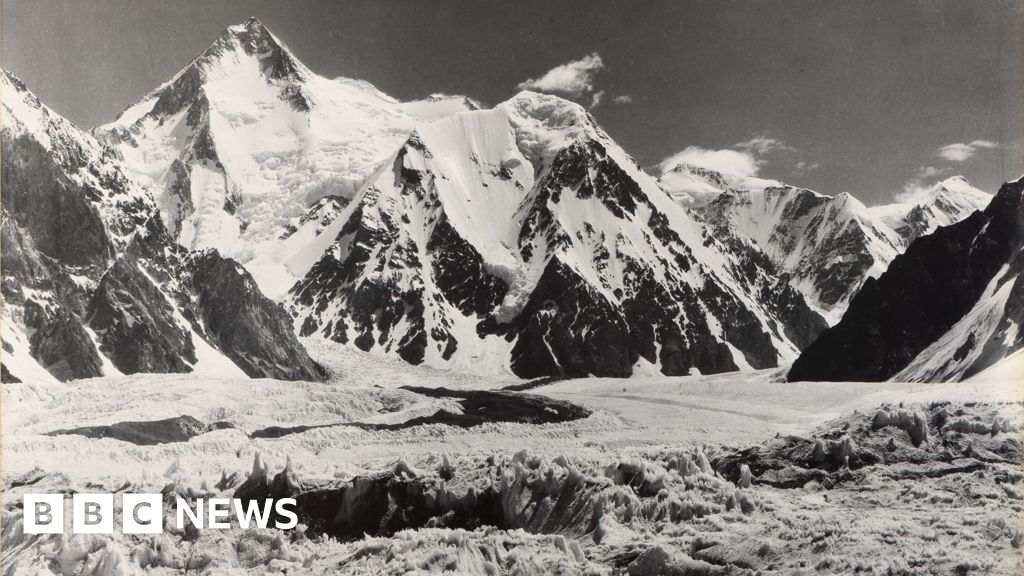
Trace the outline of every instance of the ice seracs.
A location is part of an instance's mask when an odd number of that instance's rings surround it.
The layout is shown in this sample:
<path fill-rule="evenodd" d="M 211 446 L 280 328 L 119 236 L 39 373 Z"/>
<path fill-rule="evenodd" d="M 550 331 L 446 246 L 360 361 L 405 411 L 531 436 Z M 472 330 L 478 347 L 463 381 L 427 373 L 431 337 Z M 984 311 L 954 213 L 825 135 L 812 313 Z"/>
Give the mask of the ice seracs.
<path fill-rule="evenodd" d="M 152 190 L 166 227 L 186 248 L 212 248 L 247 265 L 267 293 L 280 294 L 305 272 L 298 263 L 284 263 L 313 232 L 294 233 L 310 207 L 327 196 L 348 200 L 365 177 L 401 144 L 417 123 L 473 108 L 476 104 L 465 97 L 436 95 L 422 101 L 401 103 L 362 80 L 322 78 L 303 64 L 260 21 L 254 18 L 225 30 L 216 41 L 166 83 L 123 112 L 118 119 L 95 130 L 96 136 L 114 146 L 140 181 Z M 282 236 L 293 236 L 282 246 L 277 245 Z"/>

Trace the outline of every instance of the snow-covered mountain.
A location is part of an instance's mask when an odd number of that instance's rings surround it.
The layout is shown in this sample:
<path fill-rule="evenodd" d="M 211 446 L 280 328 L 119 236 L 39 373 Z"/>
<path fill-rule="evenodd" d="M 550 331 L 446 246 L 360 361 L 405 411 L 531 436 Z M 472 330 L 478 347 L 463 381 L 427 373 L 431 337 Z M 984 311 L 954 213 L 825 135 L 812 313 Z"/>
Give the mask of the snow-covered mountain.
<path fill-rule="evenodd" d="M 309 207 L 330 196 L 333 204 L 319 207 L 323 210 L 345 203 L 374 168 L 397 149 L 417 124 L 477 107 L 466 97 L 436 95 L 421 101 L 402 103 L 360 80 L 323 78 L 310 70 L 254 17 L 245 23 L 227 28 L 218 39 L 170 80 L 124 111 L 115 122 L 94 129 L 97 136 L 117 149 L 132 172 L 153 192 L 167 228 L 185 247 L 196 249 L 214 248 L 246 265 L 269 295 L 281 294 L 304 273 L 316 258 L 293 258 L 315 234 L 315 227 L 300 229 Z"/>
<path fill-rule="evenodd" d="M 524 92 L 492 109 L 462 113 L 419 127 L 391 159 L 369 179 L 342 216 L 325 225 L 321 237 L 332 239 L 324 255 L 290 294 L 289 302 L 302 336 L 317 335 L 429 365 L 508 369 L 521 376 L 564 375 L 628 375 L 637 367 L 678 374 L 776 366 L 787 361 L 825 325 L 808 307 L 799 293 L 780 280 L 768 259 L 751 245 L 737 251 L 723 243 L 667 196 L 580 106 L 556 97 Z"/>
<path fill-rule="evenodd" d="M 735 236 L 754 243 L 769 256 L 774 264 L 789 275 L 791 285 L 801 291 L 811 305 L 832 323 L 838 321 L 852 297 L 867 277 L 877 277 L 915 238 L 962 219 L 986 206 L 992 196 L 974 188 L 961 177 L 950 178 L 919 194 L 885 206 L 868 207 L 846 192 L 833 197 L 770 180 L 729 175 L 698 167 L 680 165 L 662 175 L 658 182 L 674 199 L 715 230 L 719 237 Z"/>
<path fill-rule="evenodd" d="M 272 377 L 290 379 L 320 379 L 324 375 L 292 334 L 290 319 L 281 307 L 262 295 L 249 275 L 239 265 L 211 251 L 193 254 L 176 244 L 166 232 L 150 193 L 123 170 L 116 153 L 45 106 L 14 75 L 0 73 L 3 119 L 0 137 L 2 211 L 3 307 L 3 379 L 61 380 L 139 372 L 194 372 L 206 375 Z"/>
<path fill-rule="evenodd" d="M 930 188 L 891 204 L 868 208 L 871 215 L 899 234 L 907 246 L 917 238 L 934 231 L 941 226 L 947 226 L 962 220 L 975 211 L 982 210 L 992 201 L 992 195 L 975 188 L 962 176 L 955 176 L 936 184 Z"/>
<path fill-rule="evenodd" d="M 777 366 L 792 360 L 840 315 L 865 278 L 880 275 L 913 239 L 966 217 L 990 198 L 957 177 L 897 204 L 868 208 L 846 193 L 833 197 L 776 182 L 681 165 L 653 180 L 579 106 L 555 97 L 525 92 L 488 111 L 466 97 L 439 95 L 404 104 L 359 80 L 323 78 L 307 68 L 255 18 L 227 30 L 191 63 L 112 122 L 85 134 L 41 104 L 14 77 L 4 77 L 4 199 L 5 315 L 15 319 L 4 332 L 5 344 L 60 379 L 136 371 L 205 371 L 313 379 L 322 374 L 293 335 L 290 319 L 263 294 L 284 301 L 300 336 L 318 336 L 427 365 L 513 372 L 519 376 L 711 372 Z"/>
<path fill-rule="evenodd" d="M 914 241 L 903 255 L 897 257 L 878 279 L 869 279 L 855 296 L 842 320 L 803 352 L 789 372 L 789 380 L 855 380 L 942 381 L 967 379 L 1024 347 L 1024 335 L 1019 328 L 1024 321 L 1024 178 L 1004 185 L 983 212 L 976 212 L 964 220 L 941 228 Z"/>

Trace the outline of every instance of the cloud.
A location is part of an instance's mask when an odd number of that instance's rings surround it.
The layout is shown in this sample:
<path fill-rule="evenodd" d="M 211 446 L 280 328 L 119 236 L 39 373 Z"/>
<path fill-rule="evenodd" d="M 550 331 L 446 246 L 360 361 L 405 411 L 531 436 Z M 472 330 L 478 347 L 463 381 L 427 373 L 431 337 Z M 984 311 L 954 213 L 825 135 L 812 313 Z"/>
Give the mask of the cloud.
<path fill-rule="evenodd" d="M 626 94 L 618 95 L 612 98 L 612 102 L 619 105 L 631 103 L 633 100 L 632 96 Z"/>
<path fill-rule="evenodd" d="M 750 177 L 758 175 L 759 170 L 767 163 L 767 157 L 771 156 L 777 160 L 781 159 L 793 167 L 797 173 L 807 173 L 817 168 L 818 164 L 801 160 L 793 163 L 800 152 L 778 139 L 758 133 L 748 140 L 736 143 L 730 148 L 718 150 L 707 149 L 697 146 L 690 146 L 664 159 L 659 165 L 662 175 L 679 164 L 684 163 L 710 169 L 727 174 Z"/>
<path fill-rule="evenodd" d="M 931 165 L 919 167 L 914 174 L 904 185 L 903 190 L 895 195 L 896 202 L 906 202 L 914 199 L 930 189 L 934 186 L 936 180 L 951 173 L 953 170 L 948 167 L 936 167 Z"/>
<path fill-rule="evenodd" d="M 597 107 L 602 101 L 605 94 L 604 90 L 595 92 L 592 96 L 591 103 L 588 109 L 593 109 Z"/>
<path fill-rule="evenodd" d="M 594 91 L 594 75 L 605 68 L 599 53 L 595 52 L 580 59 L 557 66 L 538 78 L 531 78 L 519 84 L 518 88 L 524 90 L 533 90 L 543 92 L 553 92 L 577 97 Z"/>
<path fill-rule="evenodd" d="M 762 156 L 775 151 L 795 151 L 795 149 L 786 145 L 780 140 L 759 134 L 746 141 L 735 144 L 735 147 L 749 152 L 753 152 Z"/>
<path fill-rule="evenodd" d="M 801 175 L 803 175 L 815 170 L 821 165 L 817 162 L 809 162 L 801 160 L 796 163 L 795 168 L 795 172 Z"/>
<path fill-rule="evenodd" d="M 969 143 L 954 143 L 943 146 L 936 152 L 937 155 L 946 160 L 954 162 L 962 162 L 972 158 L 980 149 L 991 149 L 996 148 L 1000 145 L 994 142 L 979 139 Z"/>
<path fill-rule="evenodd" d="M 756 176 L 762 162 L 752 152 L 726 149 L 720 150 L 711 150 L 695 146 L 690 146 L 664 159 L 659 165 L 662 173 L 668 172 L 679 164 L 688 164 L 739 176 Z"/>

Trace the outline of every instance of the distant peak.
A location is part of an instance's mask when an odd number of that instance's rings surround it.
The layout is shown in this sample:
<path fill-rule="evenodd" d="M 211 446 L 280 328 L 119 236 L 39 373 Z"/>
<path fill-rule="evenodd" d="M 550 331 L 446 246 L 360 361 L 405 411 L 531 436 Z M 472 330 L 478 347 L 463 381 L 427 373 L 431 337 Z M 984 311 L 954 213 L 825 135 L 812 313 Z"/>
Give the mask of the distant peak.
<path fill-rule="evenodd" d="M 940 191 L 944 189 L 951 192 L 970 194 L 984 193 L 975 187 L 964 177 L 959 175 L 944 179 L 937 187 Z"/>
<path fill-rule="evenodd" d="M 957 175 L 946 179 L 935 185 L 926 195 L 933 200 L 940 196 L 951 194 L 960 197 L 980 199 L 986 201 L 990 198 L 989 194 L 975 187 L 963 176 Z"/>
<path fill-rule="evenodd" d="M 270 32 L 262 22 L 256 16 L 250 16 L 247 20 L 239 24 L 231 26 L 225 29 L 225 32 L 230 34 L 247 33 L 268 33 Z"/>
<path fill-rule="evenodd" d="M 521 103 L 531 105 L 541 105 L 556 106 L 564 108 L 570 108 L 584 110 L 582 106 L 559 96 L 527 90 L 522 90 L 507 101 L 509 103 Z"/>
<path fill-rule="evenodd" d="M 564 127 L 587 124 L 588 113 L 582 106 L 569 100 L 553 95 L 524 90 L 518 93 L 510 99 L 499 105 L 521 119 L 529 119 L 533 121 L 538 121 L 551 127 Z"/>

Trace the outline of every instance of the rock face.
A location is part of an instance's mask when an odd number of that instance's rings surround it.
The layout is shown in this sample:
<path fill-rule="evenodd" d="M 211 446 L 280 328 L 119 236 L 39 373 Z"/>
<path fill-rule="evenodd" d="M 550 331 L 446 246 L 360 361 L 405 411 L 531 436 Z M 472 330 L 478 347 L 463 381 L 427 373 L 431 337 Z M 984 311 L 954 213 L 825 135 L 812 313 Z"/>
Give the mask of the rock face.
<path fill-rule="evenodd" d="M 119 151 L 132 175 L 153 191 L 165 225 L 174 238 L 190 249 L 213 249 L 246 265 L 266 293 L 277 297 L 307 271 L 333 237 L 315 243 L 323 222 L 337 215 L 338 202 L 319 202 L 334 196 L 346 204 L 364 179 L 402 143 L 418 122 L 475 108 L 475 103 L 463 97 L 434 96 L 425 100 L 402 103 L 359 80 L 319 77 L 295 57 L 282 42 L 255 18 L 228 28 L 193 61 L 111 123 L 95 129 L 97 137 Z M 312 241 L 316 246 L 308 256 L 305 246 Z"/>
<path fill-rule="evenodd" d="M 1024 338 L 1019 329 L 1022 319 L 1022 233 L 1024 222 L 1021 199 L 1024 180 L 1005 184 L 984 212 L 976 212 L 965 220 L 915 240 L 903 255 L 896 258 L 880 278 L 867 280 L 838 325 L 827 330 L 796 360 L 789 373 L 789 380 L 833 380 L 878 381 L 887 379 L 939 381 L 967 378 L 1024 346 Z"/>
<path fill-rule="evenodd" d="M 236 377 L 253 376 L 317 380 L 325 375 L 299 345 L 283 312 L 259 292 L 248 273 L 234 264 L 220 259 L 233 278 L 218 281 L 214 255 L 196 256 L 175 243 L 164 227 L 152 197 L 123 170 L 115 153 L 47 108 L 15 77 L 2 73 L 4 126 L 0 131 L 2 192 L 3 323 L 4 381 L 61 380 L 144 372 L 187 372 Z M 231 322 L 223 321 L 202 306 L 207 301 L 238 314 Z M 238 289 L 233 309 L 226 304 L 225 289 Z M 253 362 L 252 357 L 267 358 L 267 363 Z M 236 335 L 259 334 L 259 339 Z"/>
<path fill-rule="evenodd" d="M 89 325 L 98 334 L 101 351 L 110 358 L 118 370 L 126 374 L 143 372 L 172 373 L 191 372 L 191 367 L 198 361 L 188 325 L 176 321 L 176 308 L 147 276 L 138 263 L 131 258 L 118 258 L 103 276 L 89 306 Z"/>
<path fill-rule="evenodd" d="M 216 251 L 210 250 L 193 258 L 189 264 L 192 271 L 190 285 L 197 298 L 197 308 L 208 333 L 220 349 L 251 377 L 269 377 L 287 380 L 320 380 L 326 375 L 325 371 L 311 360 L 294 335 L 291 319 L 282 307 L 262 294 L 252 278 L 238 263 L 221 257 Z"/>
<path fill-rule="evenodd" d="M 687 165 L 680 165 L 662 175 L 658 181 L 675 200 L 689 209 L 694 216 L 714 229 L 720 239 L 736 238 L 756 245 L 788 279 L 791 286 L 801 292 L 811 306 L 834 324 L 866 278 L 879 276 L 893 259 L 918 237 L 963 219 L 986 206 L 992 197 L 974 188 L 961 177 L 951 178 L 927 190 L 893 204 L 869 208 L 848 194 L 830 196 L 764 179 L 733 176 Z"/>
<path fill-rule="evenodd" d="M 421 127 L 355 197 L 344 218 L 333 221 L 334 242 L 291 292 L 287 302 L 304 336 L 318 334 L 336 341 L 434 366 L 509 368 L 519 376 L 628 376 L 639 364 L 669 374 L 685 374 L 694 368 L 707 373 L 780 365 L 825 324 L 779 276 L 774 265 L 752 244 L 733 251 L 664 194 L 580 107 L 555 97 L 524 93 L 492 110 L 464 113 Z"/>

